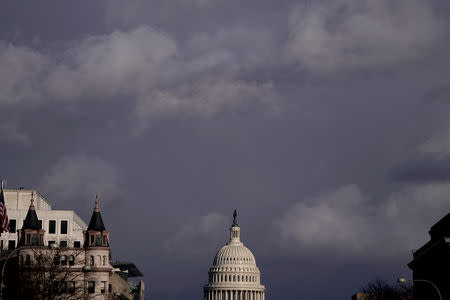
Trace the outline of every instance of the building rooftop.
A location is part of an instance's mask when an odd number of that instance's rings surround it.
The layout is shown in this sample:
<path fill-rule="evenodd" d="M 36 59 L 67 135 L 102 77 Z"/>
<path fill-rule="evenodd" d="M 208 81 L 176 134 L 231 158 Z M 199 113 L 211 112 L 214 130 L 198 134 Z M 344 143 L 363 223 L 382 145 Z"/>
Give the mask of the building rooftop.
<path fill-rule="evenodd" d="M 139 270 L 134 263 L 128 262 L 112 262 L 111 265 L 115 268 L 121 269 L 119 270 L 122 272 L 126 272 L 128 273 L 128 277 L 142 277 L 144 276 Z"/>

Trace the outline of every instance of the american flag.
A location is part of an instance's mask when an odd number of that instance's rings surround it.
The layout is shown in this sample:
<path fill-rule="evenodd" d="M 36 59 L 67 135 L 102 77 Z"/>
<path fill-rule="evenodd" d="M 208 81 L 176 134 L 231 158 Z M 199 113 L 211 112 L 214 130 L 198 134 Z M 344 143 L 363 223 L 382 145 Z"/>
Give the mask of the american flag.
<path fill-rule="evenodd" d="M 5 202 L 3 186 L 4 184 L 3 179 L 1 183 L 0 203 L 0 233 L 5 232 L 9 232 L 9 220 L 7 214 Z"/>

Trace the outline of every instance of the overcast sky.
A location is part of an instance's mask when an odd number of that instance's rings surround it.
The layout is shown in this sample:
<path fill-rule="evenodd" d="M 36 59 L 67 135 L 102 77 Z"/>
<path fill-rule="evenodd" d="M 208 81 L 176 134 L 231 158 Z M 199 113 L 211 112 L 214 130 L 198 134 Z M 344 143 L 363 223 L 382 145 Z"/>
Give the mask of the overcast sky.
<path fill-rule="evenodd" d="M 450 61 L 448 57 L 450 2 L 437 0 L 149 0 L 43 1 L 3 0 L 0 10 L 0 135 L 1 177 L 7 179 L 9 188 L 24 187 L 37 189 L 58 209 L 73 209 L 87 222 L 92 211 L 95 192 L 99 193 L 103 221 L 111 232 L 112 258 L 135 262 L 144 275 L 149 299 L 200 299 L 215 253 L 227 242 L 233 209 L 237 209 L 244 244 L 254 252 L 268 299 L 347 299 L 370 280 L 379 277 L 393 283 L 397 276 L 412 277 L 406 265 L 412 259 L 411 250 L 417 249 L 428 240 L 428 228 L 450 211 Z"/>

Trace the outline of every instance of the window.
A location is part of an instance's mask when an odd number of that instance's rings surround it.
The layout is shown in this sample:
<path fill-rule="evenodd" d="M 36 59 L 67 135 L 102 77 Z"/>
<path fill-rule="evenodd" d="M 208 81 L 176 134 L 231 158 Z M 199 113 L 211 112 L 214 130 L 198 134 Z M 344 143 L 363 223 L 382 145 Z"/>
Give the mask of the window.
<path fill-rule="evenodd" d="M 61 265 L 66 266 L 67 264 L 67 258 L 64 254 L 61 258 Z"/>
<path fill-rule="evenodd" d="M 106 293 L 106 281 L 102 281 L 101 284 L 101 292 L 102 294 Z"/>
<path fill-rule="evenodd" d="M 67 234 L 68 225 L 68 221 L 64 220 L 61 221 L 61 226 L 60 233 L 63 234 Z"/>
<path fill-rule="evenodd" d="M 89 294 L 95 293 L 95 282 L 93 281 L 89 281 L 88 284 L 88 293 L 91 293 Z"/>
<path fill-rule="evenodd" d="M 16 241 L 14 240 L 9 240 L 8 243 L 8 250 L 13 250 L 15 249 Z"/>
<path fill-rule="evenodd" d="M 16 233 L 16 220 L 14 219 L 10 219 L 9 222 L 10 229 L 9 232 L 12 233 Z"/>
<path fill-rule="evenodd" d="M 75 258 L 72 254 L 69 258 L 69 265 L 72 266 L 73 266 L 75 262 Z"/>
<path fill-rule="evenodd" d="M 90 244 L 93 245 L 94 243 L 94 235 L 90 235 Z"/>
<path fill-rule="evenodd" d="M 63 248 L 67 247 L 67 241 L 63 241 L 65 240 L 61 241 L 60 242 L 60 247 Z"/>
<path fill-rule="evenodd" d="M 81 242 L 79 241 L 74 241 L 74 248 L 80 248 L 81 246 Z"/>
<path fill-rule="evenodd" d="M 103 258 L 102 265 L 105 266 L 106 264 L 106 256 L 103 256 Z"/>
<path fill-rule="evenodd" d="M 48 241 L 48 246 L 51 247 L 51 245 L 55 244 L 55 242 L 53 239 L 52 241 Z"/>
<path fill-rule="evenodd" d="M 102 238 L 100 234 L 97 234 L 95 237 L 95 246 L 102 246 Z"/>
<path fill-rule="evenodd" d="M 93 266 L 95 262 L 95 260 L 94 256 L 91 256 L 91 266 Z"/>
<path fill-rule="evenodd" d="M 49 232 L 47 233 L 51 234 L 55 234 L 56 232 L 56 221 L 54 220 L 49 220 Z"/>
<path fill-rule="evenodd" d="M 38 245 L 37 233 L 36 235 L 35 233 L 31 235 L 31 244 L 34 245 Z"/>
<path fill-rule="evenodd" d="M 72 294 L 76 293 L 75 292 L 75 282 L 73 281 L 68 281 L 67 284 L 67 293 Z"/>
<path fill-rule="evenodd" d="M 22 255 L 20 255 L 20 264 L 23 265 L 24 261 L 24 256 Z"/>
<path fill-rule="evenodd" d="M 107 238 L 105 234 L 103 237 L 103 245 L 107 246 Z"/>
<path fill-rule="evenodd" d="M 26 244 L 29 245 L 31 241 L 31 235 L 30 234 L 26 234 Z"/>
<path fill-rule="evenodd" d="M 26 255 L 26 265 L 30 265 L 31 263 L 31 259 L 30 255 Z"/>

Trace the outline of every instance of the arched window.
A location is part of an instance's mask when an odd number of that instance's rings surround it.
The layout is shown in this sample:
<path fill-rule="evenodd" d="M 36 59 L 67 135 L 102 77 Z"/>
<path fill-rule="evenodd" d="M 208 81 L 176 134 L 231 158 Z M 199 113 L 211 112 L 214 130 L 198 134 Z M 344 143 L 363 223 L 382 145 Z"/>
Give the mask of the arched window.
<path fill-rule="evenodd" d="M 93 255 L 91 255 L 91 266 L 93 266 L 95 262 L 95 259 Z"/>
<path fill-rule="evenodd" d="M 228 280 L 231 281 L 231 276 L 230 274 Z"/>
<path fill-rule="evenodd" d="M 240 282 L 240 275 L 238 275 L 238 282 Z"/>
<path fill-rule="evenodd" d="M 236 279 L 236 275 L 233 275 L 233 280 L 235 283 Z"/>

